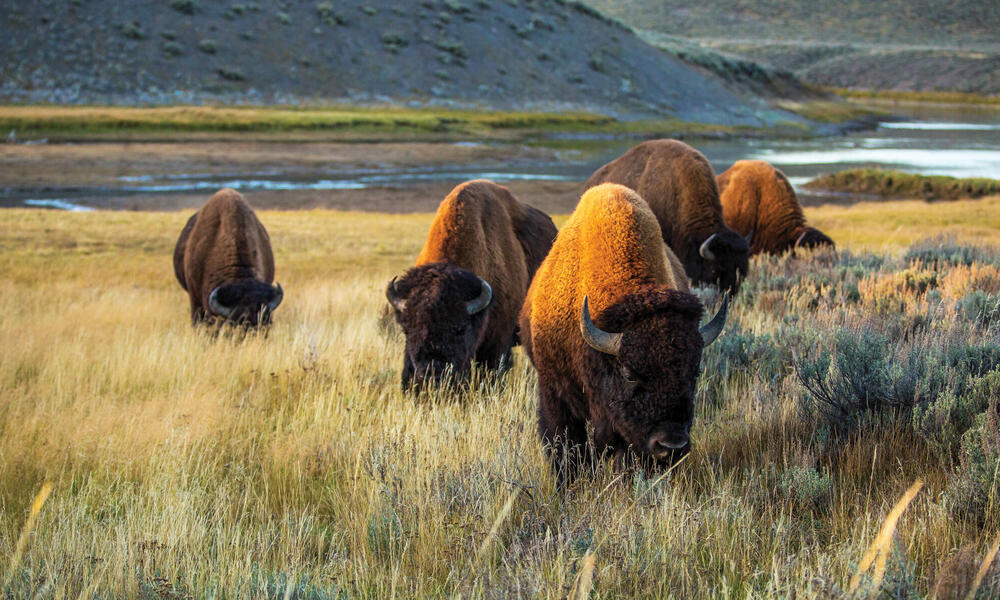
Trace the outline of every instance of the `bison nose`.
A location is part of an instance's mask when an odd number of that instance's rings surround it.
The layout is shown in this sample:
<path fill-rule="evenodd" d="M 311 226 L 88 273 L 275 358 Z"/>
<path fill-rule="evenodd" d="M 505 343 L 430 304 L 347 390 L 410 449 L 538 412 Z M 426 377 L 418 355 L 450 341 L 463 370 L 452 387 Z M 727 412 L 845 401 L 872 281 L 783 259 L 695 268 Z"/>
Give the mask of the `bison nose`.
<path fill-rule="evenodd" d="M 670 454 L 671 452 L 685 448 L 689 442 L 688 435 L 682 431 L 668 433 L 662 432 L 653 435 L 650 439 L 648 444 L 650 454 L 658 458 L 662 458 Z"/>

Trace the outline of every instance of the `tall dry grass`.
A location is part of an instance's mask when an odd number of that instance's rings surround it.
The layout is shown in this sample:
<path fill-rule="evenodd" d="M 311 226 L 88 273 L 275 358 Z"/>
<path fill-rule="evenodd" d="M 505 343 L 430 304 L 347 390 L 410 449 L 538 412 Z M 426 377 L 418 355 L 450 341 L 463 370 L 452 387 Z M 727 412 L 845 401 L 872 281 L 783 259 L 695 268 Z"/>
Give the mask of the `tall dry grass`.
<path fill-rule="evenodd" d="M 864 552 L 898 499 L 918 477 L 926 483 L 897 522 L 879 593 L 909 598 L 928 595 L 950 555 L 969 546 L 979 565 L 998 526 L 958 516 L 948 494 L 957 463 L 942 460 L 903 418 L 838 436 L 802 408 L 804 394 L 787 349 L 826 348 L 830 332 L 882 314 L 878 293 L 904 261 L 899 245 L 883 253 L 759 260 L 723 338 L 706 354 L 690 457 L 666 476 L 650 478 L 600 469 L 558 492 L 534 430 L 535 377 L 520 351 L 513 370 L 500 379 L 483 378 L 471 394 L 432 393 L 413 399 L 397 389 L 402 338 L 379 324 L 384 283 L 415 257 L 431 217 L 326 212 L 261 213 L 275 246 L 278 278 L 287 292 L 269 335 L 214 335 L 189 327 L 186 298 L 173 278 L 170 251 L 187 214 L 67 213 L 11 210 L 0 214 L 0 556 L 12 557 L 39 488 L 52 481 L 53 491 L 37 515 L 4 592 L 8 597 L 197 598 L 591 597 L 708 598 L 842 598 Z M 952 306 L 991 278 L 954 275 L 960 267 L 943 265 L 938 324 L 945 333 L 965 327 L 976 343 L 994 339 L 988 326 L 970 326 Z M 901 316 L 916 319 L 931 303 L 926 291 L 900 284 Z M 864 576 L 857 587 L 867 596 L 874 589 Z"/>

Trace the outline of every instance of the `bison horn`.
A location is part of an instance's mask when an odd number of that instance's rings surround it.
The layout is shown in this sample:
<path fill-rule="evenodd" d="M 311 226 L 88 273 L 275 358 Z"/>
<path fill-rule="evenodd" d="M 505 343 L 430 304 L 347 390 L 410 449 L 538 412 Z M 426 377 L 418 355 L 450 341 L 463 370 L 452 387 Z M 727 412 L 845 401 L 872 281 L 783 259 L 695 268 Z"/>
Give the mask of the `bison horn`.
<path fill-rule="evenodd" d="M 229 318 L 233 311 L 233 309 L 222 304 L 218 299 L 219 286 L 211 292 L 208 301 L 210 310 L 214 314 L 225 318 Z"/>
<path fill-rule="evenodd" d="M 466 308 L 469 315 L 477 314 L 488 307 L 492 299 L 492 289 L 488 283 L 480 277 L 481 287 L 480 295 L 475 299 L 466 303 Z"/>
<path fill-rule="evenodd" d="M 700 328 L 700 333 L 702 337 L 704 346 L 709 346 L 719 336 L 722 331 L 726 321 L 728 313 L 729 292 L 727 292 L 724 297 L 723 303 L 718 312 L 710 322 Z"/>
<path fill-rule="evenodd" d="M 749 247 L 752 243 L 753 237 L 756 229 L 752 229 L 746 237 L 745 235 L 745 240 Z"/>
<path fill-rule="evenodd" d="M 406 299 L 401 297 L 396 287 L 396 278 L 394 277 L 387 286 L 386 295 L 388 301 L 396 310 L 401 312 L 405 309 Z"/>
<path fill-rule="evenodd" d="M 618 356 L 620 349 L 622 337 L 622 333 L 611 333 L 601 330 L 593 322 L 589 310 L 589 298 L 585 296 L 582 308 L 580 320 L 580 327 L 584 340 L 593 348 L 603 353 L 614 356 Z"/>
<path fill-rule="evenodd" d="M 715 261 L 716 257 L 710 248 L 712 241 L 717 237 L 718 233 L 714 233 L 706 239 L 702 244 L 699 249 L 699 253 L 701 257 L 707 260 L 711 261 Z"/>
<path fill-rule="evenodd" d="M 808 229 L 805 229 L 798 237 L 795 242 L 794 247 L 796 248 L 800 247 L 801 243 L 808 233 Z"/>
<path fill-rule="evenodd" d="M 272 312 L 280 305 L 283 299 L 283 290 L 280 284 L 276 283 L 275 286 L 275 292 L 273 297 L 268 303 L 268 309 Z"/>

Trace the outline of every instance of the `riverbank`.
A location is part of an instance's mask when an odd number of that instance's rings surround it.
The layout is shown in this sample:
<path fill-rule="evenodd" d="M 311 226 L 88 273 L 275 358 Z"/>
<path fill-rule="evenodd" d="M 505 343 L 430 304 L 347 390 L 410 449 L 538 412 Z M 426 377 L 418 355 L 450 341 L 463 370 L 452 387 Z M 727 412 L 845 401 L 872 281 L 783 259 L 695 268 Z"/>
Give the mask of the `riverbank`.
<path fill-rule="evenodd" d="M 9 141 L 45 139 L 50 142 L 111 141 L 149 142 L 160 141 L 220 141 L 243 140 L 299 142 L 336 141 L 436 141 L 481 140 L 513 141 L 564 135 L 583 135 L 644 138 L 655 137 L 698 137 L 719 138 L 747 136 L 829 134 L 831 123 L 848 129 L 871 124 L 871 117 L 886 114 L 878 110 L 846 102 L 813 100 L 797 102 L 777 102 L 776 108 L 809 120 L 787 121 L 760 127 L 690 122 L 669 118 L 633 120 L 622 120 L 603 114 L 576 112 L 475 111 L 423 108 L 336 106 L 317 107 L 273 106 L 199 106 L 143 107 L 16 105 L 0 106 L 0 132 L 8 132 Z"/>

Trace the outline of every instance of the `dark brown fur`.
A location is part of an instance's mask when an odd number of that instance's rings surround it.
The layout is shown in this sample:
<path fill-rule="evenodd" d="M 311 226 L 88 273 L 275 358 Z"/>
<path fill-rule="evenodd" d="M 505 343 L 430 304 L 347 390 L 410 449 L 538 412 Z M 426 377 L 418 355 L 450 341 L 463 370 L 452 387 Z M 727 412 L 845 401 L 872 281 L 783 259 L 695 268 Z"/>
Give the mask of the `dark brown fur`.
<path fill-rule="evenodd" d="M 717 178 L 724 217 L 728 225 L 743 236 L 753 232 L 751 255 L 762 253 L 779 254 L 797 247 L 834 246 L 834 241 L 818 230 L 808 226 L 794 190 L 783 173 L 765 161 L 753 160 L 743 160 L 736 163 Z"/>
<path fill-rule="evenodd" d="M 693 416 L 693 402 L 703 343 L 698 324 L 703 311 L 700 301 L 687 291 L 684 272 L 676 272 L 660 234 L 658 222 L 646 203 L 628 188 L 608 183 L 586 191 L 533 281 L 520 316 L 524 346 L 539 374 L 539 431 L 561 479 L 571 474 L 587 440 L 587 423 L 592 424 L 594 449 L 623 461 L 630 451 L 648 463 L 667 464 L 685 454 L 691 445 L 664 453 L 655 440 L 686 443 Z M 585 296 L 596 324 L 605 331 L 624 333 L 618 357 L 593 349 L 582 336 L 579 321 Z"/>
<path fill-rule="evenodd" d="M 507 188 L 485 180 L 475 180 L 458 185 L 440 205 L 424 246 L 414 267 L 395 283 L 396 294 L 405 300 L 405 308 L 395 315 L 406 335 L 402 382 L 404 389 L 414 383 L 418 388 L 428 376 L 438 379 L 449 366 L 457 376 L 464 375 L 473 360 L 495 369 L 509 361 L 511 348 L 516 342 L 517 317 L 532 277 L 547 253 L 557 232 L 552 220 L 542 212 L 518 201 Z M 469 316 L 464 309 L 464 304 L 479 295 L 481 287 L 478 276 L 492 286 L 493 300 L 485 311 Z"/>
<path fill-rule="evenodd" d="M 212 321 L 216 316 L 209 310 L 209 298 L 214 289 L 220 289 L 217 297 L 221 303 L 235 310 L 229 320 L 246 325 L 268 324 L 272 316 L 266 306 L 275 296 L 275 288 L 271 286 L 274 276 L 274 260 L 268 234 L 245 199 L 237 191 L 227 188 L 219 191 L 195 214 L 190 218 L 179 236 L 174 253 L 174 270 L 179 283 L 189 293 L 192 322 Z"/>
<path fill-rule="evenodd" d="M 721 288 L 735 292 L 748 267 L 749 248 L 745 239 L 729 228 L 724 220 L 714 173 L 708 160 L 691 146 L 677 140 L 661 139 L 641 143 L 599 169 L 584 184 L 587 189 L 602 183 L 617 183 L 633 189 L 646 201 L 659 222 L 663 239 L 680 259 L 688 276 L 696 283 L 716 284 Z M 699 253 L 700 246 L 713 234 L 717 234 L 710 247 L 717 260 L 707 261 Z"/>

